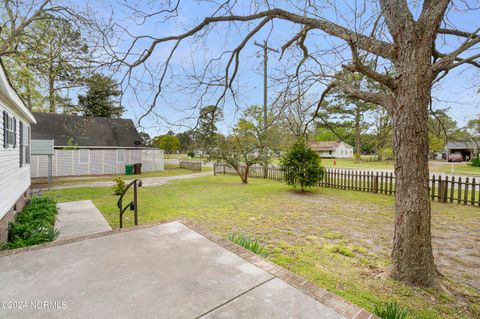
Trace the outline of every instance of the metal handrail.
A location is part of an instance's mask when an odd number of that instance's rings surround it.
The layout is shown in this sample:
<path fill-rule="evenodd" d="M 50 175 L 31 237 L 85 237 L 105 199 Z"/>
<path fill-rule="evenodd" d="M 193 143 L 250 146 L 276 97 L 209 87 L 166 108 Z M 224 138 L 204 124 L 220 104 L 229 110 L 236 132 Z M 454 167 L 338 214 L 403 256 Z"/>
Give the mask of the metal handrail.
<path fill-rule="evenodd" d="M 119 208 L 119 227 L 122 228 L 123 226 L 123 215 L 125 211 L 129 208 L 134 211 L 134 225 L 138 225 L 138 209 L 137 198 L 138 200 L 137 193 L 137 188 L 142 186 L 142 181 L 138 179 L 135 179 L 127 185 L 120 197 L 117 203 L 117 207 Z M 132 185 L 134 186 L 134 200 L 124 207 L 123 206 L 123 197 Z"/>

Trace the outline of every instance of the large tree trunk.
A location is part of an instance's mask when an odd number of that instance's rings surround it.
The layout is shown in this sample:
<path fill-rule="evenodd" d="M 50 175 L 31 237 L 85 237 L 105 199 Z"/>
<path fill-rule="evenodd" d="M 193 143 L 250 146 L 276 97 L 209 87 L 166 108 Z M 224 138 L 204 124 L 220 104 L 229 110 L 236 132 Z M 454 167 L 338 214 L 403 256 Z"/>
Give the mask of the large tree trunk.
<path fill-rule="evenodd" d="M 247 184 L 248 182 L 248 177 L 249 173 L 250 165 L 246 164 L 244 168 L 243 173 L 242 183 Z"/>
<path fill-rule="evenodd" d="M 393 138 L 395 157 L 396 190 L 395 213 L 395 229 L 392 256 L 392 278 L 411 284 L 421 286 L 431 286 L 435 285 L 436 271 L 432 250 L 431 239 L 431 214 L 429 193 L 428 142 L 428 130 L 427 126 L 428 108 L 431 95 L 430 47 L 418 39 L 409 39 L 410 49 L 403 49 L 399 54 L 399 60 L 396 66 L 399 73 L 399 84 L 395 94 L 395 104 L 393 110 Z"/>

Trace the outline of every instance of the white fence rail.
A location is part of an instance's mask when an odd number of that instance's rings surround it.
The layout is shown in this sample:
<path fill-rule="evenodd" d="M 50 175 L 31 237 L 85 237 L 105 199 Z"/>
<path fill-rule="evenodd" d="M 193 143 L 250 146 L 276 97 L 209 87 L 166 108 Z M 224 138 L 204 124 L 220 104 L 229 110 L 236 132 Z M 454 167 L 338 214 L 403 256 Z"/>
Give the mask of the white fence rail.
<path fill-rule="evenodd" d="M 51 176 L 86 176 L 91 175 L 124 174 L 126 164 L 142 163 L 142 171 L 164 171 L 164 154 L 163 150 L 136 150 L 124 149 L 106 150 L 84 149 L 77 150 L 56 150 L 52 158 Z M 49 174 L 48 155 L 31 155 L 31 178 L 48 177 Z"/>

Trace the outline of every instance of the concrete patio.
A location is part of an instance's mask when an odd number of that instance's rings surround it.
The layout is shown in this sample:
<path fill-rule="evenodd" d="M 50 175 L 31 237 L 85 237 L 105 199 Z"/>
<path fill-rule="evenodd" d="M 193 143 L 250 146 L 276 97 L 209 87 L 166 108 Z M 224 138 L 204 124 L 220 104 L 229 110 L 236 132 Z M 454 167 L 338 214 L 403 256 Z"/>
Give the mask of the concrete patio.
<path fill-rule="evenodd" d="M 350 314 L 344 317 L 336 311 L 221 246 L 179 222 L 172 222 L 123 232 L 116 232 L 91 238 L 55 244 L 42 248 L 7 254 L 0 258 L 1 281 L 0 290 L 3 306 L 0 310 L 0 318 L 221 318 L 323 318 L 327 319 L 354 318 L 368 318 L 370 314 L 353 305 L 338 308 Z M 21 302 L 22 309 L 10 303 L 11 309 L 5 307 L 10 301 Z"/>

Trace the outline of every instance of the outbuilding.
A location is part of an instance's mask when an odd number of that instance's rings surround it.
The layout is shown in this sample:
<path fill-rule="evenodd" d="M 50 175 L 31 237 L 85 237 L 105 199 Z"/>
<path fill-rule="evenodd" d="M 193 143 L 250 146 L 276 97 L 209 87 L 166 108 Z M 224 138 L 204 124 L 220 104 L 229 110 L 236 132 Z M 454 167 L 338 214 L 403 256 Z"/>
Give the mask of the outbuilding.
<path fill-rule="evenodd" d="M 445 145 L 446 159 L 450 161 L 450 155 L 453 154 L 457 154 L 461 155 L 462 160 L 465 161 L 469 161 L 476 155 L 478 147 L 476 143 L 475 142 L 465 141 L 459 141 L 457 142 L 450 142 Z"/>
<path fill-rule="evenodd" d="M 125 166 L 136 163 L 142 163 L 142 171 L 164 171 L 164 154 L 162 150 L 145 147 L 139 134 L 132 120 L 128 119 L 84 116 L 69 114 L 39 113 L 33 113 L 38 122 L 32 126 L 32 142 L 34 146 L 38 143 L 46 141 L 54 141 L 54 152 L 50 164 L 47 156 L 38 155 L 32 155 L 31 173 L 33 178 L 72 176 L 83 176 L 98 175 L 121 174 L 125 172 Z"/>

